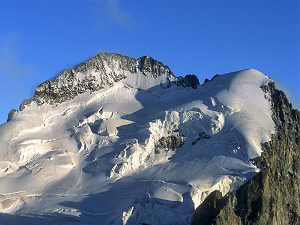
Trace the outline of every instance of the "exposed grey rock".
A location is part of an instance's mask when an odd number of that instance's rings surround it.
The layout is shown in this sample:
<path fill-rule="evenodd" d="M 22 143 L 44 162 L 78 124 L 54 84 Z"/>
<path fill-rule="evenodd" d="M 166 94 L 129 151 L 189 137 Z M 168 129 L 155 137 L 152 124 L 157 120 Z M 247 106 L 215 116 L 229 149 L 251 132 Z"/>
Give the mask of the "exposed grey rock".
<path fill-rule="evenodd" d="M 184 87 L 191 87 L 195 89 L 197 89 L 197 86 L 201 84 L 200 83 L 197 76 L 193 74 L 189 74 L 187 75 L 183 78 L 184 77 L 179 77 L 177 84 Z"/>
<path fill-rule="evenodd" d="M 203 203 L 196 209 L 192 225 L 208 224 L 225 225 L 232 224 L 237 225 L 241 224 L 248 225 L 252 224 L 259 225 L 267 225 L 271 224 L 284 225 L 288 224 L 295 225 L 300 224 L 300 127 L 300 111 L 294 110 L 283 92 L 276 89 L 273 82 L 261 88 L 266 92 L 266 98 L 270 98 L 273 114 L 272 116 L 276 126 L 276 132 L 273 136 L 271 141 L 262 145 L 263 151 L 261 158 L 254 159 L 259 167 L 265 168 L 237 190 L 221 198 L 214 197 L 216 193 L 211 193 Z M 219 201 L 224 201 L 224 205 L 216 204 Z M 208 220 L 206 215 L 213 215 Z"/>
<path fill-rule="evenodd" d="M 199 135 L 199 137 L 192 142 L 192 145 L 194 145 L 199 141 L 203 139 L 208 139 L 211 137 L 204 132 L 200 132 Z"/>
<path fill-rule="evenodd" d="M 52 81 L 48 80 L 38 86 L 35 91 L 34 97 L 28 100 L 24 100 L 20 106 L 20 110 L 23 110 L 25 106 L 29 104 L 33 101 L 40 105 L 44 103 L 55 105 L 72 99 L 81 93 L 97 91 L 105 87 L 111 87 L 114 83 L 126 78 L 125 72 L 129 72 L 135 75 L 139 70 L 142 74 L 157 78 L 163 74 L 166 74 L 171 77 L 174 77 L 174 75 L 167 65 L 166 66 L 160 62 L 155 60 L 149 56 L 145 56 L 138 59 L 132 58 L 118 54 L 112 53 L 101 53 L 86 62 L 82 63 L 74 68 L 66 70 Z M 84 75 L 82 79 L 77 79 L 76 74 L 80 73 Z"/>
<path fill-rule="evenodd" d="M 206 83 L 210 81 L 208 78 L 205 78 L 204 83 Z"/>
<path fill-rule="evenodd" d="M 144 56 L 136 59 L 114 53 L 100 53 L 100 54 L 77 66 L 73 69 L 69 69 L 64 71 L 52 81 L 48 80 L 38 86 L 35 91 L 33 98 L 24 100 L 20 105 L 19 110 L 22 111 L 26 105 L 28 105 L 34 102 L 40 105 L 47 103 L 54 106 L 63 102 L 70 100 L 83 93 L 87 92 L 91 93 L 107 87 L 111 87 L 117 82 L 126 78 L 126 72 L 133 74 L 141 73 L 145 76 L 150 76 L 156 78 L 166 74 L 168 84 L 162 88 L 169 88 L 173 83 L 179 86 L 197 88 L 199 81 L 195 75 L 187 75 L 183 78 L 178 76 L 176 79 L 169 79 L 175 77 L 169 67 L 158 61 L 148 56 Z M 14 115 L 11 112 L 9 119 Z M 78 78 L 78 74 L 82 75 L 80 79 Z"/>
<path fill-rule="evenodd" d="M 162 152 L 163 151 L 167 152 L 171 150 L 172 151 L 173 151 L 177 148 L 179 148 L 184 144 L 185 138 L 182 134 L 177 134 L 179 135 L 172 135 L 167 137 L 163 137 L 159 139 L 157 143 L 155 145 L 155 153 L 158 154 Z"/>
<path fill-rule="evenodd" d="M 216 216 L 220 213 L 220 209 L 224 208 L 225 200 L 222 196 L 222 194 L 219 190 L 215 190 L 206 198 L 200 206 L 196 209 L 194 219 L 193 217 L 192 225 L 201 225 L 212 224 L 215 222 Z M 229 223 L 227 224 L 232 224 L 228 221 Z"/>
<path fill-rule="evenodd" d="M 7 121 L 9 121 L 13 116 L 17 111 L 18 113 L 18 110 L 13 109 L 9 112 Z"/>
<path fill-rule="evenodd" d="M 173 75 L 174 76 L 172 72 L 170 71 L 169 67 L 158 61 L 153 59 L 153 58 L 148 56 L 144 56 L 137 59 L 138 65 L 138 69 L 141 70 L 144 74 L 147 72 L 152 74 L 152 76 L 156 78 L 157 77 L 162 75 L 163 74 L 169 73 Z"/>

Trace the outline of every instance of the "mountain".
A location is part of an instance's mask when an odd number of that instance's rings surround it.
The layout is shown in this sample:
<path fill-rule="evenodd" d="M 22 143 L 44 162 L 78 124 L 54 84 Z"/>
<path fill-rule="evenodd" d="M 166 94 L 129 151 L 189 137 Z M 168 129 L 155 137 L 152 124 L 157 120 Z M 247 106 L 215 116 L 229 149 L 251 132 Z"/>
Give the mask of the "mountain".
<path fill-rule="evenodd" d="M 300 113 L 298 110 L 294 110 L 283 92 L 275 89 L 274 82 L 263 87 L 263 90 L 270 95 L 272 113 L 272 117 L 276 126 L 276 133 L 272 135 L 272 140 L 262 145 L 263 152 L 261 157 L 257 158 L 256 162 L 257 166 L 264 169 L 235 191 L 224 196 L 218 191 L 212 192 L 207 198 L 196 210 L 193 220 L 193 225 L 214 224 L 228 224 L 228 220 L 233 224 L 253 224 L 257 225 L 278 224 L 300 224 L 300 179 L 299 175 L 300 171 Z"/>
<path fill-rule="evenodd" d="M 33 98 L 23 101 L 19 110 L 13 110 L 9 113 L 8 122 L 0 126 L 0 224 L 108 224 L 113 225 L 124 224 L 165 225 L 202 224 L 203 218 L 213 217 L 205 224 L 210 224 L 222 215 L 238 222 L 240 217 L 240 224 L 251 224 L 250 220 L 243 219 L 254 211 L 252 201 L 242 197 L 236 197 L 236 193 L 251 193 L 262 203 L 267 197 L 262 196 L 265 179 L 256 178 L 268 172 L 273 164 L 280 175 L 282 167 L 297 177 L 297 165 L 290 167 L 279 166 L 278 150 L 290 157 L 290 161 L 281 160 L 282 165 L 289 163 L 297 153 L 289 147 L 299 145 L 299 138 L 294 135 L 299 131 L 297 125 L 291 130 L 295 120 L 299 119 L 298 112 L 292 110 L 284 97 L 277 99 L 277 92 L 271 79 L 254 69 L 249 69 L 216 76 L 201 85 L 195 75 L 176 77 L 169 68 L 162 63 L 148 56 L 137 59 L 112 53 L 102 53 L 88 61 L 64 72 L 52 81 L 46 81 L 37 87 Z M 242 199 L 239 213 L 236 209 L 236 199 Z M 295 182 L 293 194 L 299 193 L 299 185 Z M 285 136 L 278 136 L 281 132 L 280 124 L 282 124 Z M 297 205 L 296 200 L 290 203 L 289 209 Z M 220 199 L 223 207 L 210 207 L 216 205 Z M 278 140 L 285 148 L 276 148 Z M 246 215 L 242 209 L 245 204 L 248 208 Z M 274 189 L 277 183 L 268 182 Z M 271 175 L 266 175 L 269 179 L 274 180 Z M 287 106 L 281 110 L 281 105 Z M 279 188 L 275 193 L 281 193 Z"/>

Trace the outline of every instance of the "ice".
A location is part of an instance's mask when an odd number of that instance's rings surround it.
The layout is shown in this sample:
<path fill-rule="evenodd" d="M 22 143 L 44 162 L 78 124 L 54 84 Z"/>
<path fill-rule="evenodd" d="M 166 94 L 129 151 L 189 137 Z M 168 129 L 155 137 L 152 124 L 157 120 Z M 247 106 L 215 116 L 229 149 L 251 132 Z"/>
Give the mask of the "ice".
<path fill-rule="evenodd" d="M 250 161 L 261 154 L 261 144 L 270 140 L 271 134 L 275 132 L 269 103 L 260 87 L 272 81 L 257 70 L 249 69 L 219 76 L 195 89 L 169 84 L 176 79 L 166 74 L 156 78 L 148 74 L 130 74 L 127 70 L 125 79 L 93 93 L 84 93 L 69 101 L 53 106 L 48 104 L 38 105 L 33 102 L 15 115 L 9 122 L 0 126 L 0 212 L 19 216 L 20 220 L 27 215 L 39 215 L 40 223 L 56 216 L 84 224 L 128 224 L 189 224 L 193 211 L 205 198 L 211 192 L 218 189 L 224 194 L 238 187 L 260 170 Z M 76 75 L 78 81 L 82 81 L 88 75 L 81 72 Z M 100 79 L 96 72 L 87 72 Z M 106 66 L 108 72 L 113 69 Z"/>

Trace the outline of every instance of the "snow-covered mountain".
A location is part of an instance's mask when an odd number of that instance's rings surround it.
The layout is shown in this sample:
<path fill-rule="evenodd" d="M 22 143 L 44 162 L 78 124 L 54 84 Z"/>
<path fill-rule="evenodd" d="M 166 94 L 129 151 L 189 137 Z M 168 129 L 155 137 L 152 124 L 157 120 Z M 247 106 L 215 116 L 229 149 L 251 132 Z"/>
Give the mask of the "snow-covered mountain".
<path fill-rule="evenodd" d="M 64 72 L 53 81 L 47 81 L 36 88 L 34 97 L 22 103 L 19 111 L 11 111 L 8 122 L 0 126 L 0 222 L 11 224 L 39 224 L 47 222 L 51 224 L 104 224 L 117 225 L 122 224 L 181 225 L 190 224 L 195 210 L 212 191 L 219 190 L 223 195 L 239 187 L 261 170 L 252 160 L 262 155 L 261 144 L 270 141 L 275 131 L 275 124 L 272 119 L 271 94 L 262 88 L 271 83 L 271 79 L 256 70 L 250 69 L 216 76 L 200 86 L 196 76 L 176 77 L 168 67 L 148 56 L 135 59 L 116 54 L 102 53 L 73 69 Z"/>

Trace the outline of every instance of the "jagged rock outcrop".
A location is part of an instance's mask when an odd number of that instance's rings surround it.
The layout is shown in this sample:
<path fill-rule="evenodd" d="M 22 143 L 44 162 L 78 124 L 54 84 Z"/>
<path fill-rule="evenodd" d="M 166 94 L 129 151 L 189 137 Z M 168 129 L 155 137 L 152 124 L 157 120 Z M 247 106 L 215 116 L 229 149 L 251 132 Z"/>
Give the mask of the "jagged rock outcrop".
<path fill-rule="evenodd" d="M 33 99 L 26 100 L 21 104 L 20 109 L 21 110 L 27 105 L 34 101 L 39 105 L 44 103 L 55 104 L 63 102 L 71 99 L 82 93 L 89 92 L 93 92 L 101 89 L 105 87 L 111 87 L 114 83 L 126 78 L 128 74 L 136 74 L 140 72 L 145 75 L 149 74 L 150 76 L 157 77 L 166 74 L 171 77 L 174 77 L 174 75 L 167 65 L 166 66 L 160 62 L 148 56 L 146 56 L 136 59 L 114 53 L 101 53 L 96 56 L 72 69 L 66 70 L 53 81 L 48 80 L 41 84 L 35 89 L 35 93 Z"/>
<path fill-rule="evenodd" d="M 87 92 L 91 93 L 107 87 L 111 87 L 115 83 L 119 81 L 124 80 L 129 76 L 136 75 L 145 76 L 149 76 L 154 78 L 165 77 L 167 83 L 170 83 L 165 87 L 169 87 L 172 83 L 180 86 L 196 88 L 199 83 L 199 81 L 196 75 L 187 75 L 184 77 L 175 77 L 169 67 L 149 56 L 144 56 L 137 59 L 114 53 L 100 53 L 100 54 L 77 66 L 73 69 L 66 70 L 52 81 L 48 80 L 38 86 L 35 90 L 33 98 L 24 100 L 20 106 L 19 110 L 22 110 L 33 101 L 39 105 L 46 103 L 54 105 L 70 100 L 83 93 Z M 12 117 L 17 110 L 13 109 L 8 116 L 8 122 Z M 136 77 L 134 80 L 138 80 Z"/>
<path fill-rule="evenodd" d="M 210 194 L 204 202 L 196 209 L 192 224 L 195 225 L 206 225 L 210 224 L 221 225 L 238 225 L 242 224 L 247 225 L 253 224 L 258 225 L 266 225 L 273 224 L 284 225 L 288 224 L 293 225 L 300 224 L 300 127 L 300 111 L 294 110 L 283 92 L 276 89 L 273 82 L 261 88 L 266 92 L 266 98 L 270 99 L 272 105 L 273 119 L 276 125 L 276 132 L 273 136 L 271 141 L 262 145 L 263 151 L 261 158 L 254 159 L 259 167 L 264 169 L 238 189 L 222 198 L 214 192 Z M 222 205 L 217 203 L 222 201 Z"/>
<path fill-rule="evenodd" d="M 203 139 L 208 139 L 211 137 L 209 135 L 204 132 L 200 132 L 199 135 L 199 137 L 192 142 L 192 145 L 194 145 L 199 141 Z"/>
<path fill-rule="evenodd" d="M 222 197 L 222 193 L 218 190 L 215 190 L 206 198 L 200 206 L 196 209 L 195 214 L 197 217 L 193 219 L 197 222 L 197 225 L 201 225 L 212 224 L 214 221 L 216 216 L 220 213 L 220 208 L 221 210 L 224 206 L 225 202 L 225 198 Z M 199 221 L 198 218 L 201 218 Z"/>
<path fill-rule="evenodd" d="M 162 152 L 163 151 L 168 152 L 169 150 L 174 151 L 175 151 L 176 148 L 180 148 L 184 143 L 185 138 L 182 134 L 178 134 L 176 135 L 172 135 L 167 137 L 163 137 L 159 139 L 157 143 L 155 145 L 155 153 L 158 154 Z"/>
<path fill-rule="evenodd" d="M 14 113 L 18 112 L 16 111 L 18 110 L 13 109 L 9 112 L 7 120 L 8 121 L 13 117 Z"/>
<path fill-rule="evenodd" d="M 177 83 L 182 86 L 187 87 L 191 87 L 195 89 L 197 89 L 197 86 L 201 84 L 200 83 L 196 75 L 192 74 L 189 74 L 184 77 L 179 77 L 179 79 Z"/>

